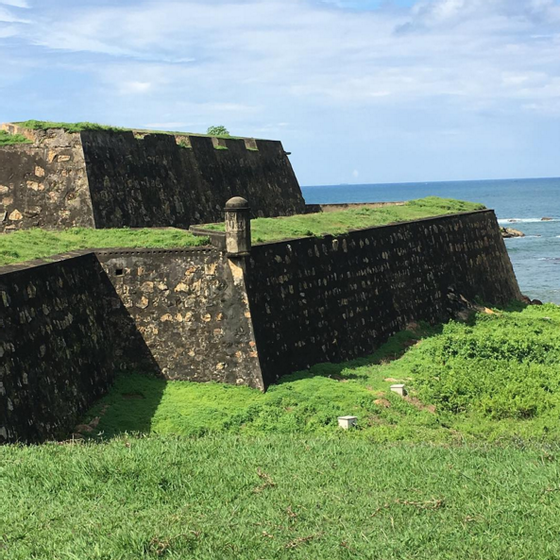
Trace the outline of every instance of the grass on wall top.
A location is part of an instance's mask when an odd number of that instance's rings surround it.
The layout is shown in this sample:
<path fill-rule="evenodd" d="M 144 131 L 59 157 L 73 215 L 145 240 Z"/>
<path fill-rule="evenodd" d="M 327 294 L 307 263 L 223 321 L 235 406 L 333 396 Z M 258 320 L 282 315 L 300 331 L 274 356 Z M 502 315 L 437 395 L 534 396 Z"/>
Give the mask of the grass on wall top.
<path fill-rule="evenodd" d="M 111 131 L 116 132 L 131 131 L 150 134 L 162 134 L 178 136 L 192 136 L 213 137 L 231 139 L 238 139 L 243 137 L 228 135 L 210 135 L 202 133 L 195 133 L 180 131 L 167 131 L 119 127 L 88 122 L 81 122 L 73 123 L 32 120 L 14 123 L 22 127 L 34 130 L 38 130 L 61 129 L 67 132 L 73 133 L 77 133 L 90 130 L 95 131 Z"/>
<path fill-rule="evenodd" d="M 24 230 L 0 235 L 0 266 L 12 264 L 45 257 L 74 250 L 96 248 L 124 247 L 129 248 L 180 248 L 207 245 L 209 240 L 205 237 L 197 237 L 183 230 L 175 229 L 103 229 L 71 228 L 66 230 L 56 231 L 37 229 Z"/>
<path fill-rule="evenodd" d="M 32 142 L 22 135 L 18 134 L 11 134 L 8 132 L 0 129 L 0 147 L 18 144 L 28 144 Z"/>
<path fill-rule="evenodd" d="M 420 199 L 412 200 L 401 206 L 386 206 L 378 208 L 368 208 L 348 209 L 332 212 L 319 213 L 273 218 L 259 218 L 251 221 L 251 229 L 253 242 L 267 242 L 299 237 L 343 234 L 353 229 L 366 228 L 460 212 L 480 210 L 486 208 L 482 204 L 438 197 L 428 197 Z M 211 230 L 224 231 L 223 223 L 200 226 Z"/>

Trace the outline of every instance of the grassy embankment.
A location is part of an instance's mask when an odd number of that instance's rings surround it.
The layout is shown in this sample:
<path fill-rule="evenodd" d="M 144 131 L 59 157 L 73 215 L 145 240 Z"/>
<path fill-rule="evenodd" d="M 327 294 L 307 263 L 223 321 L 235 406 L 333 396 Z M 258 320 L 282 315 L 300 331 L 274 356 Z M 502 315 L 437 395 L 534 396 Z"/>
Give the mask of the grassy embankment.
<path fill-rule="evenodd" d="M 138 376 L 121 377 L 110 395 L 91 411 L 90 418 L 109 405 L 98 427 L 104 437 L 83 443 L 0 448 L 0 558 L 111 559 L 145 558 L 254 559 L 258 558 L 393 559 L 554 559 L 560 557 L 560 464 L 559 458 L 560 307 L 546 306 L 479 316 L 470 324 L 450 324 L 441 329 L 425 329 L 398 335 L 371 358 L 340 365 L 325 364 L 288 377 L 264 394 L 242 387 L 162 381 Z M 336 415 L 350 413 L 359 416 L 358 429 L 346 433 L 336 427 Z M 389 392 L 390 379 L 405 381 L 413 393 L 408 401 Z M 145 436 L 119 433 L 126 429 L 147 432 Z"/>
<path fill-rule="evenodd" d="M 486 208 L 482 204 L 438 197 L 427 197 L 420 199 L 408 201 L 404 206 L 391 206 L 376 208 L 365 208 L 341 210 L 341 211 L 273 218 L 259 218 L 251 221 L 251 227 L 253 242 L 266 242 L 306 236 L 323 236 L 327 234 L 337 235 L 355 229 L 377 226 L 460 212 L 480 210 Z M 215 231 L 224 231 L 223 223 L 200 226 Z"/>
<path fill-rule="evenodd" d="M 480 314 L 469 324 L 452 322 L 440 328 L 422 327 L 398 334 L 371 356 L 343 364 L 319 364 L 306 371 L 285 376 L 264 394 L 252 389 L 227 385 L 172 382 L 136 375 L 119 378 L 112 392 L 91 411 L 88 419 L 97 416 L 105 404 L 108 408 L 98 427 L 103 437 L 111 437 L 124 431 L 189 436 L 224 433 L 258 435 L 276 433 L 330 436 L 337 432 L 337 415 L 356 415 L 359 427 L 349 436 L 377 442 L 402 441 L 432 443 L 529 440 L 560 441 L 560 306 L 546 305 L 518 311 L 497 311 L 493 314 Z M 404 382 L 410 390 L 410 396 L 404 399 L 390 392 L 390 384 Z M 121 395 L 139 394 L 138 400 L 129 400 Z"/>
<path fill-rule="evenodd" d="M 46 258 L 53 255 L 79 249 L 120 247 L 175 248 L 206 245 L 209 239 L 202 237 L 196 237 L 184 230 L 174 229 L 106 229 L 71 228 L 66 230 L 56 231 L 37 229 L 24 230 L 0 235 L 0 266 L 41 258 Z"/>

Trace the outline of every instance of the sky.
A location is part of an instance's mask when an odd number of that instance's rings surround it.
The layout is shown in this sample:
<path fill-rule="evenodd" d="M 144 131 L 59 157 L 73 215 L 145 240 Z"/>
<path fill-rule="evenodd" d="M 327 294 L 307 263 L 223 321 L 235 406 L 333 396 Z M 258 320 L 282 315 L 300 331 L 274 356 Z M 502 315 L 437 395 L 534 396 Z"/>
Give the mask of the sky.
<path fill-rule="evenodd" d="M 126 127 L 205 132 L 210 125 L 225 125 L 233 135 L 281 139 L 302 185 L 454 180 L 560 176 L 560 2 L 556 0 L 199 0 L 0 0 L 0 122 L 24 120 L 87 121 Z"/>

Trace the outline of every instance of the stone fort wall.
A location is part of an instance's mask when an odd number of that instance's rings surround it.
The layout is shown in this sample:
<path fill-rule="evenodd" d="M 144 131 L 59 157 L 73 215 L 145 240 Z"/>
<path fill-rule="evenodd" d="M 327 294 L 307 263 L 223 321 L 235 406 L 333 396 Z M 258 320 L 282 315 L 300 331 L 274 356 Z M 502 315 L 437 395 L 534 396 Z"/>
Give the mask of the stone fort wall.
<path fill-rule="evenodd" d="M 484 211 L 440 217 L 355 231 L 337 237 L 305 238 L 253 246 L 248 263 L 248 289 L 257 343 L 265 384 L 274 383 L 281 375 L 322 362 L 339 362 L 370 354 L 391 335 L 403 329 L 412 321 L 442 322 L 452 317 L 453 309 L 451 294 L 462 295 L 471 301 L 478 297 L 490 304 L 503 304 L 522 297 L 493 211 Z"/>
<path fill-rule="evenodd" d="M 34 143 L 0 147 L 0 232 L 33 227 L 58 228 L 79 226 L 103 228 L 116 227 L 188 227 L 192 224 L 222 221 L 225 202 L 236 194 L 251 200 L 254 216 L 277 216 L 305 213 L 305 205 L 298 182 L 281 142 L 250 139 L 227 139 L 182 135 L 137 133 L 130 131 L 86 131 L 79 133 L 67 133 L 62 130 L 32 131 L 13 125 L 2 125 L 6 130 L 27 135 Z"/>
<path fill-rule="evenodd" d="M 441 322 L 451 318 L 458 295 L 499 305 L 521 296 L 493 211 L 480 211 L 354 231 L 337 237 L 305 238 L 253 246 L 248 257 L 235 257 L 212 247 L 177 250 L 107 250 L 69 254 L 47 262 L 8 267 L 0 271 L 0 441 L 37 441 L 54 438 L 70 429 L 80 414 L 106 391 L 117 371 L 129 369 L 150 372 L 171 379 L 186 379 L 248 385 L 263 390 L 280 376 L 325 361 L 338 362 L 368 354 L 411 321 Z"/>
<path fill-rule="evenodd" d="M 173 379 L 222 382 L 264 389 L 248 305 L 242 267 L 222 253 L 206 247 L 181 250 L 120 250 L 92 252 L 80 251 L 54 258 L 54 262 L 37 262 L 0 269 L 0 443 L 17 441 L 34 442 L 58 438 L 68 434 L 83 412 L 105 393 L 120 371 L 138 371 Z"/>

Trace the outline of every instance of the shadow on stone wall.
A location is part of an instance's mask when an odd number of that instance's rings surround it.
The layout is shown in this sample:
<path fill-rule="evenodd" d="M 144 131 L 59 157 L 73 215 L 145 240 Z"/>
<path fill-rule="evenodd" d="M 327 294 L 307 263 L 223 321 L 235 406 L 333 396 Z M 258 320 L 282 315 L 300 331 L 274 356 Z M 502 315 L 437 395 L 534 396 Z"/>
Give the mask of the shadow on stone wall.
<path fill-rule="evenodd" d="M 55 258 L 52 263 L 38 262 L 4 268 L 0 277 L 0 420 L 0 442 L 36 442 L 67 437 L 82 414 L 108 390 L 119 372 L 132 370 L 161 375 L 159 367 L 95 255 L 86 251 Z"/>

